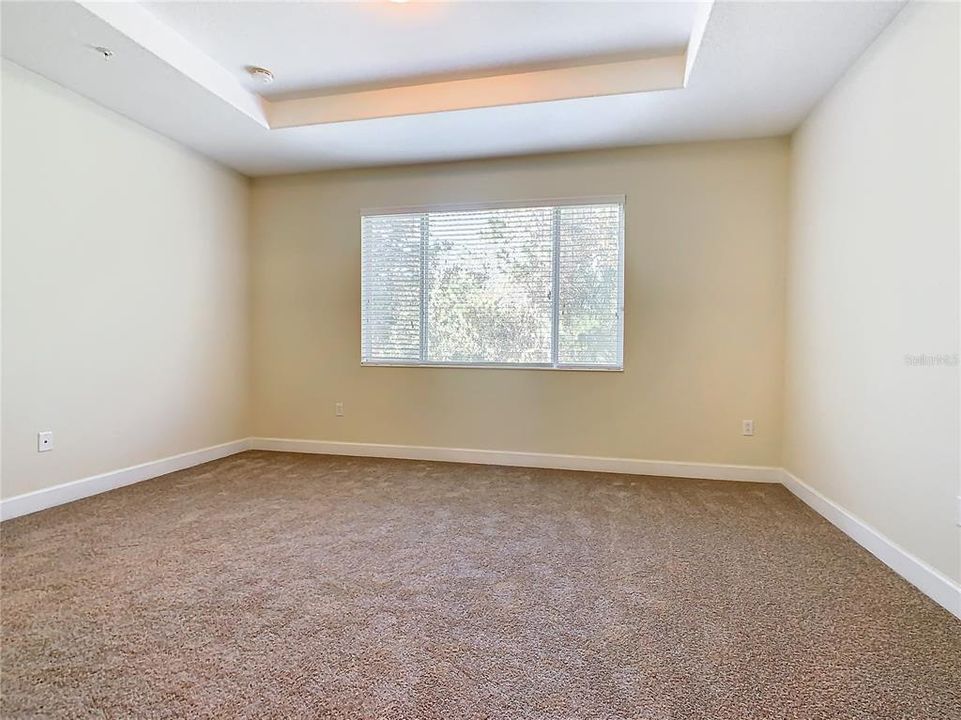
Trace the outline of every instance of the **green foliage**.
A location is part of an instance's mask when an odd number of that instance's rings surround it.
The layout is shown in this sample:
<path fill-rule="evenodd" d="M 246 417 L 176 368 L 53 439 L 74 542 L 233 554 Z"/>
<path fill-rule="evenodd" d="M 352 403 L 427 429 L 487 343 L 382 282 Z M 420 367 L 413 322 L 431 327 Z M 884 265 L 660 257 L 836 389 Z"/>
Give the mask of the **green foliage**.
<path fill-rule="evenodd" d="M 426 360 L 434 362 L 551 364 L 552 360 L 554 244 L 555 227 L 558 235 L 558 363 L 563 364 L 608 365 L 618 363 L 620 208 L 614 204 L 589 206 L 545 207 L 373 217 L 364 219 L 365 270 L 365 357 L 416 361 L 421 360 L 421 282 L 426 279 Z"/>

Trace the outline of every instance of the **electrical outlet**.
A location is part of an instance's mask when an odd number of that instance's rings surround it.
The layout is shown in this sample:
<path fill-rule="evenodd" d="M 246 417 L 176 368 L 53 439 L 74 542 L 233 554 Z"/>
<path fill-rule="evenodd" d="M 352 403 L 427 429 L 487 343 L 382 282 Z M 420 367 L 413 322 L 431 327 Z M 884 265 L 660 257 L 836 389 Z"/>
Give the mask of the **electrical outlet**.
<path fill-rule="evenodd" d="M 748 419 L 746 420 L 742 420 L 742 436 L 753 436 L 755 432 L 754 421 L 752 420 Z"/>
<path fill-rule="evenodd" d="M 343 402 L 335 402 L 335 417 L 344 417 L 344 406 Z"/>
<path fill-rule="evenodd" d="M 37 433 L 37 451 L 42 453 L 43 452 L 51 451 L 54 446 L 54 436 L 52 431 L 43 431 Z"/>

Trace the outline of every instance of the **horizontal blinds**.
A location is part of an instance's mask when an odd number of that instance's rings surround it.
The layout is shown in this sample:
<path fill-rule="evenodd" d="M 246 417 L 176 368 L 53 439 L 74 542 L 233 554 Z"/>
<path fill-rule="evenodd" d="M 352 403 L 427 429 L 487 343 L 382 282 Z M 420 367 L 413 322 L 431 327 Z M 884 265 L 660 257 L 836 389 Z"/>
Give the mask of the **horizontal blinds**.
<path fill-rule="evenodd" d="M 362 271 L 362 325 L 363 359 L 369 361 L 383 360 L 417 362 L 420 358 L 421 330 L 422 245 L 422 223 L 426 217 L 422 215 L 364 216 L 362 223 L 363 264 Z"/>
<path fill-rule="evenodd" d="M 365 216 L 362 221 L 362 354 L 364 362 L 379 363 L 621 367 L 621 203 L 604 203 L 425 212 Z"/>
<path fill-rule="evenodd" d="M 435 362 L 478 363 L 550 363 L 552 316 L 551 289 L 552 221 L 550 208 L 514 208 L 482 211 L 431 213 L 428 218 L 427 265 L 427 359 Z"/>
<path fill-rule="evenodd" d="M 558 363 L 568 365 L 619 365 L 621 352 L 620 295 L 620 219 L 621 209 L 619 205 L 586 205 L 558 208 L 558 272 L 559 282 Z"/>

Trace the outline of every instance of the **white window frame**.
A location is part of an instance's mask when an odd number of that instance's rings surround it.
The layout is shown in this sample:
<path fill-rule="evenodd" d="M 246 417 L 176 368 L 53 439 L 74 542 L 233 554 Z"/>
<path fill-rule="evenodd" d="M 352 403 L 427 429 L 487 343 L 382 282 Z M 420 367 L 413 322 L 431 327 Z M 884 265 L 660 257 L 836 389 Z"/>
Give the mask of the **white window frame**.
<path fill-rule="evenodd" d="M 564 207 L 579 205 L 619 204 L 617 296 L 618 300 L 617 334 L 619 365 L 570 364 L 558 362 L 558 342 L 560 317 L 559 302 L 559 253 L 560 231 L 556 209 L 554 215 L 553 231 L 552 304 L 552 363 L 473 362 L 435 361 L 427 359 L 427 290 L 426 223 L 421 222 L 421 304 L 420 361 L 383 359 L 365 360 L 363 324 L 361 322 L 361 365 L 367 367 L 429 367 L 585 371 L 624 372 L 624 323 L 625 227 L 626 195 L 610 195 L 584 197 L 495 202 L 439 204 L 360 209 L 358 220 L 362 238 L 364 217 L 391 215 L 424 214 L 435 212 L 447 212 L 555 206 Z M 361 240 L 361 319 L 367 298 L 363 274 L 364 267 L 363 244 Z"/>

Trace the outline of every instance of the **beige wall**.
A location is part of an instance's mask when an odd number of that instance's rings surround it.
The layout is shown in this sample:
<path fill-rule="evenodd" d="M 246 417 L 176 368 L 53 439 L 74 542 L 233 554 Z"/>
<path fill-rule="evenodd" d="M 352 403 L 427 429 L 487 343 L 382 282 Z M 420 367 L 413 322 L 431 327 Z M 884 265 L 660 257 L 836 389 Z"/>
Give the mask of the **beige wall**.
<path fill-rule="evenodd" d="M 907 354 L 954 354 L 959 352 L 959 94 L 958 5 L 920 5 L 908 6 L 808 119 L 793 140 L 792 227 L 789 256 L 785 456 L 787 469 L 924 561 L 953 578 L 961 577 L 956 497 L 959 493 L 959 367 L 914 367 L 904 361 Z"/>
<path fill-rule="evenodd" d="M 245 437 L 247 386 L 246 234 L 248 181 L 123 118 L 5 61 L 2 73 L 2 238 L 3 244 L 2 497 L 8 497 L 96 474 Z M 36 432 L 55 431 L 55 450 L 42 454 L 36 452 Z"/>
<path fill-rule="evenodd" d="M 252 192 L 252 272 L 254 391 L 253 432 L 258 436 L 578 454 L 668 460 L 767 465 L 779 465 L 782 385 L 783 268 L 789 147 L 783 139 L 674 146 L 414 167 L 335 172 L 255 180 Z M 364 208 L 462 201 L 487 201 L 608 194 L 626 194 L 625 371 L 621 373 L 486 369 L 360 367 L 360 262 L 359 210 Z M 740 422 L 749 417 L 757 422 L 757 436 L 742 438 Z M 345 402 L 346 416 L 334 418 L 334 402 Z"/>

